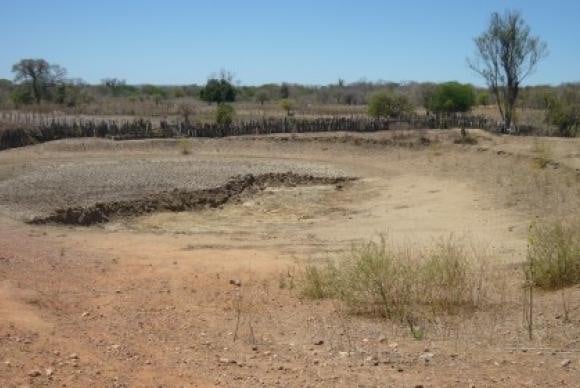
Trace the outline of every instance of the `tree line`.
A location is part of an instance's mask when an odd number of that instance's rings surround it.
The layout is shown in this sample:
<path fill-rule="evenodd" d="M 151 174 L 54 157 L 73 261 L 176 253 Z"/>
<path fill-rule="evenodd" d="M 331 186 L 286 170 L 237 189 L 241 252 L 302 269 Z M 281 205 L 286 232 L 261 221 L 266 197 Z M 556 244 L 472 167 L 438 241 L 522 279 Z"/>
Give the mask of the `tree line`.
<path fill-rule="evenodd" d="M 71 107 L 93 102 L 101 98 L 126 98 L 138 101 L 150 100 L 158 104 L 164 100 L 190 97 L 217 104 L 216 121 L 231 122 L 235 111 L 228 104 L 235 101 L 265 103 L 271 101 L 277 102 L 288 116 L 292 115 L 295 104 L 325 104 L 368 105 L 368 114 L 374 117 L 393 117 L 420 107 L 439 115 L 469 111 L 476 105 L 495 104 L 502 119 L 503 130 L 517 131 L 517 107 L 528 107 L 546 110 L 546 122 L 557 126 L 562 135 L 573 136 L 577 133 L 580 108 L 580 83 L 556 86 L 523 86 L 524 81 L 535 72 L 539 64 L 548 55 L 547 44 L 533 34 L 520 13 L 515 11 L 507 11 L 503 14 L 493 12 L 487 29 L 474 40 L 477 55 L 468 59 L 468 66 L 485 81 L 486 89 L 453 81 L 440 84 L 411 82 L 403 83 L 358 81 L 348 84 L 340 78 L 335 84 L 320 86 L 310 86 L 286 83 L 255 86 L 236 85 L 231 74 L 223 70 L 219 75 L 210 77 L 204 85 L 167 86 L 147 85 L 129 85 L 123 80 L 115 78 L 103 79 L 99 85 L 90 85 L 80 80 L 67 79 L 65 68 L 42 59 L 24 59 L 13 65 L 14 80 L 0 80 L 0 102 L 4 107 L 10 102 L 16 107 L 47 102 Z"/>

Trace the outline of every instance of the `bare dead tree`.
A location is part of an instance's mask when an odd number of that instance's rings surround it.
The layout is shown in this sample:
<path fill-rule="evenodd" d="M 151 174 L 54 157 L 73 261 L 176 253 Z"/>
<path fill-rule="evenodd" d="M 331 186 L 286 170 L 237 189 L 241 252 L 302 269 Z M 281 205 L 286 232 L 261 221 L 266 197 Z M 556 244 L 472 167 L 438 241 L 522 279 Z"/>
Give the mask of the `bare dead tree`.
<path fill-rule="evenodd" d="M 547 56 L 547 44 L 531 34 L 530 29 L 519 12 L 515 11 L 506 11 L 503 16 L 496 12 L 492 14 L 488 30 L 475 39 L 477 50 L 476 57 L 467 60 L 469 67 L 483 78 L 496 98 L 497 104 L 506 129 L 512 126 L 514 115 L 514 109 L 521 84 L 528 76 L 534 72 L 539 62 Z"/>

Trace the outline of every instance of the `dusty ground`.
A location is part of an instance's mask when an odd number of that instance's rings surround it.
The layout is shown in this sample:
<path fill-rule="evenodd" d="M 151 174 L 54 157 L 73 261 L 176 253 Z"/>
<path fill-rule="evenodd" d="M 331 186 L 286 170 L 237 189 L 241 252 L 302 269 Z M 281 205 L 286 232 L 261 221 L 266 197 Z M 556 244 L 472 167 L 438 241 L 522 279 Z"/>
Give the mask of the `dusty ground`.
<path fill-rule="evenodd" d="M 477 386 L 578 386 L 580 381 L 580 288 L 537 295 L 535 339 L 529 341 L 522 323 L 517 264 L 525 258 L 527 229 L 532 219 L 580 215 L 580 181 L 575 169 L 579 159 L 580 145 L 576 140 L 551 140 L 550 157 L 559 163 L 540 170 L 534 165 L 537 149 L 532 139 L 493 137 L 477 132 L 478 146 L 452 145 L 453 133 L 420 133 L 433 141 L 428 146 L 405 134 L 381 134 L 318 138 L 279 136 L 263 139 L 195 140 L 191 155 L 181 155 L 174 141 L 116 143 L 90 140 L 62 141 L 0 153 L 0 380 L 3 386 L 318 386 Z M 452 235 L 488 252 L 498 276 L 510 283 L 502 303 L 487 311 L 444 318 L 427 326 L 424 340 L 413 340 L 407 328 L 394 322 L 348 315 L 338 303 L 303 300 L 296 288 L 302 263 L 342 252 L 354 242 L 375 237 L 382 232 L 401 246 L 422 246 Z M 218 209 L 179 213 L 160 213 L 125 219 L 94 227 L 30 226 L 22 220 L 64 204 L 84 204 L 101 199 L 128 198 L 163 188 L 210 186 L 239 173 L 282 170 L 328 175 L 346 175 L 360 178 L 339 190 L 326 185 L 271 188 Z M 568 304 L 569 321 L 563 319 L 562 296 Z"/>

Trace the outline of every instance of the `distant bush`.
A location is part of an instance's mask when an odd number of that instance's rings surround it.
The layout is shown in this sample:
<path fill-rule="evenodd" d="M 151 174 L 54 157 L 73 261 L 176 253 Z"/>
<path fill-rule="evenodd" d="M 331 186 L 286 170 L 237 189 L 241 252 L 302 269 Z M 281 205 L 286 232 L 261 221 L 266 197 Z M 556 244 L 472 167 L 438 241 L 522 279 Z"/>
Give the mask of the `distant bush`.
<path fill-rule="evenodd" d="M 477 93 L 476 102 L 477 105 L 480 105 L 485 106 L 490 104 L 491 102 L 491 100 L 489 92 L 485 91 L 481 91 Z"/>
<path fill-rule="evenodd" d="M 218 79 L 213 79 L 207 80 L 207 82 L 204 88 L 200 90 L 200 94 L 199 95 L 202 100 L 208 102 L 214 102 L 219 104 L 227 102 L 231 102 L 235 101 L 237 91 L 236 90 L 230 81 L 224 78 Z"/>
<path fill-rule="evenodd" d="M 576 137 L 580 132 L 580 104 L 561 98 L 559 98 L 553 95 L 549 95 L 545 97 L 546 109 L 546 121 L 558 127 L 558 135 L 566 137 Z"/>
<path fill-rule="evenodd" d="M 451 240 L 441 242 L 431 249 L 413 256 L 407 252 L 394 251 L 382 238 L 380 242 L 370 242 L 356 246 L 343 258 L 336 261 L 330 261 L 323 266 L 310 265 L 306 267 L 301 283 L 303 295 L 310 298 L 335 298 L 342 301 L 355 313 L 366 313 L 404 320 L 429 312 L 451 312 L 460 307 L 477 307 L 483 302 L 486 292 L 486 273 L 481 261 L 462 246 Z"/>
<path fill-rule="evenodd" d="M 11 94 L 10 97 L 12 101 L 17 108 L 23 105 L 28 105 L 34 103 L 34 98 L 32 94 L 28 88 L 19 86 L 14 89 Z"/>
<path fill-rule="evenodd" d="M 235 110 L 233 106 L 225 103 L 220 103 L 217 108 L 216 113 L 216 123 L 223 125 L 230 125 L 233 121 L 235 114 Z"/>
<path fill-rule="evenodd" d="M 286 112 L 287 116 L 291 116 L 292 115 L 292 111 L 294 108 L 294 102 L 288 99 L 284 99 L 280 101 L 280 105 L 282 109 Z"/>
<path fill-rule="evenodd" d="M 373 95 L 370 100 L 368 106 L 368 113 L 371 117 L 380 118 L 395 117 L 412 111 L 412 106 L 406 97 L 401 95 L 390 94 L 385 92 L 380 92 Z"/>
<path fill-rule="evenodd" d="M 525 268 L 527 279 L 538 287 L 546 289 L 557 289 L 573 285 L 580 284 L 580 222 L 576 221 L 569 224 L 561 222 L 545 225 L 532 225 L 529 234 L 529 247 L 527 261 Z"/>
<path fill-rule="evenodd" d="M 261 104 L 259 105 L 264 105 L 264 103 L 270 99 L 270 98 L 269 94 L 265 91 L 259 91 L 256 95 L 256 100 Z"/>
<path fill-rule="evenodd" d="M 438 113 L 468 112 L 473 106 L 476 99 L 474 90 L 472 86 L 468 84 L 461 84 L 457 82 L 447 82 L 437 86 L 430 97 L 430 101 L 428 103 L 428 108 L 432 111 Z"/>

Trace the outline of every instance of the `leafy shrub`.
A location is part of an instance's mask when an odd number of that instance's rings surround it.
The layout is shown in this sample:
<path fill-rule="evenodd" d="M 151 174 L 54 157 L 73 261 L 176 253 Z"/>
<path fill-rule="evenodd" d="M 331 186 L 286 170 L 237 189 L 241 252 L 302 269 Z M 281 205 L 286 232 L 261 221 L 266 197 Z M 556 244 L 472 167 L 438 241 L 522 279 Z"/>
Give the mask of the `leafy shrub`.
<path fill-rule="evenodd" d="M 468 112 L 475 103 L 476 98 L 474 90 L 472 86 L 468 84 L 461 84 L 457 82 L 447 82 L 437 86 L 428 103 L 428 108 L 434 112 L 440 113 L 463 112 Z"/>
<path fill-rule="evenodd" d="M 18 87 L 13 90 L 11 94 L 11 98 L 15 106 L 18 107 L 22 105 L 28 105 L 33 103 L 34 102 L 34 98 L 32 94 L 29 89 L 22 87 Z"/>
<path fill-rule="evenodd" d="M 580 284 L 580 224 L 577 220 L 575 223 L 558 222 L 546 225 L 535 224 L 530 227 L 528 256 L 525 268 L 527 279 L 538 287 L 546 289 L 557 289 L 576 284 Z"/>
<path fill-rule="evenodd" d="M 551 95 L 545 97 L 546 107 L 546 121 L 558 127 L 558 135 L 566 137 L 575 137 L 580 131 L 580 105 L 579 105 L 571 100 L 568 100 Z"/>
<path fill-rule="evenodd" d="M 294 108 L 294 102 L 288 99 L 283 99 L 280 101 L 280 105 L 282 109 L 286 112 L 287 116 L 291 116 L 292 115 L 292 111 Z"/>
<path fill-rule="evenodd" d="M 235 110 L 233 106 L 225 103 L 220 103 L 217 108 L 216 113 L 216 123 L 222 125 L 230 125 L 233 121 L 235 114 Z"/>
<path fill-rule="evenodd" d="M 385 117 L 395 117 L 412 111 L 412 106 L 406 97 L 401 95 L 396 95 L 383 92 L 380 92 L 373 95 L 369 101 L 368 110 L 369 115 L 376 118 Z"/>

